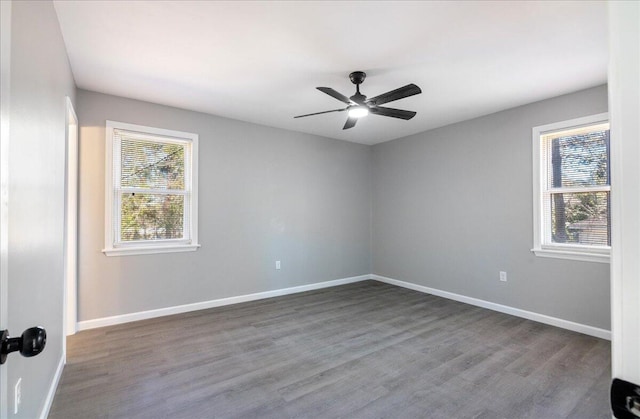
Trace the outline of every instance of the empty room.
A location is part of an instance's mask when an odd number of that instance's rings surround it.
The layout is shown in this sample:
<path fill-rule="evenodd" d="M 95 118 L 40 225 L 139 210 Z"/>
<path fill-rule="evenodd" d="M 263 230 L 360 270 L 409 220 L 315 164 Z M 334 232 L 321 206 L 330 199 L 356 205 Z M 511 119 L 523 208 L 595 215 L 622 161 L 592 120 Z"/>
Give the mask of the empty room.
<path fill-rule="evenodd" d="M 0 138 L 0 419 L 141 418 L 640 418 L 640 99 L 640 2 L 623 1 L 2 1 L 0 8 L 2 134 Z"/>

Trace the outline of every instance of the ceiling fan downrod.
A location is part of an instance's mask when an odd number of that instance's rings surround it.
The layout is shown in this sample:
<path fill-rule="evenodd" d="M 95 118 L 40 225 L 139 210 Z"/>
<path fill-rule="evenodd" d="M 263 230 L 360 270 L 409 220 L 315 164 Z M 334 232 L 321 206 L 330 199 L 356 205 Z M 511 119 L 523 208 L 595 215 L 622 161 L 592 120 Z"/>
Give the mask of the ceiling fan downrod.
<path fill-rule="evenodd" d="M 366 77 L 366 73 L 361 71 L 356 71 L 351 73 L 350 73 L 349 77 L 352 83 L 356 85 L 356 92 L 350 99 L 362 106 L 363 106 L 366 99 L 366 96 L 360 93 L 359 87 L 364 81 Z"/>

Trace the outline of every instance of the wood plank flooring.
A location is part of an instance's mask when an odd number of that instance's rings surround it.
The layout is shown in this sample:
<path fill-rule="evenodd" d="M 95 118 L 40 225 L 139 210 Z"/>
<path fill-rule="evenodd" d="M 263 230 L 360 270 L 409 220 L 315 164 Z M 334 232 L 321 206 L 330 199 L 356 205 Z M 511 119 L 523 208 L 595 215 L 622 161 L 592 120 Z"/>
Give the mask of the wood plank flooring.
<path fill-rule="evenodd" d="M 68 359 L 49 417 L 54 419 L 95 418 L 488 418 L 495 419 L 610 418 L 608 396 L 610 377 L 610 345 L 608 341 L 374 281 L 366 281 L 338 287 L 80 332 L 68 339 Z"/>

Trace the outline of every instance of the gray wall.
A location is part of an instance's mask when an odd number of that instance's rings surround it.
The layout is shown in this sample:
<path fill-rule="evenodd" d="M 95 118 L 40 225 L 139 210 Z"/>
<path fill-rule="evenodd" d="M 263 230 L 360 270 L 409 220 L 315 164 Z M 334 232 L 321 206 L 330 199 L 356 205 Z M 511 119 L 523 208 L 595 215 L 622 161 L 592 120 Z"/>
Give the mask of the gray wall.
<path fill-rule="evenodd" d="M 366 274 L 371 272 L 370 225 L 371 183 L 371 148 L 367 146 L 266 127 L 189 111 L 87 91 L 79 90 L 77 111 L 80 124 L 79 262 L 79 321 L 87 320 L 296 286 Z M 199 239 L 202 247 L 195 252 L 135 256 L 107 257 L 100 251 L 104 246 L 104 206 L 105 124 L 107 120 L 199 133 Z M 274 270 L 274 260 L 282 260 L 282 270 Z"/>
<path fill-rule="evenodd" d="M 535 257 L 532 253 L 532 206 L 531 127 L 607 111 L 606 86 L 601 86 L 370 147 L 285 131 L 148 103 L 78 90 L 80 129 L 79 321 L 289 287 L 370 273 L 377 274 L 593 326 L 609 329 L 609 265 Z M 200 248 L 197 252 L 157 255 L 106 257 L 101 251 L 104 245 L 104 127 L 106 119 L 200 133 Z M 500 269 L 508 272 L 508 283 L 497 280 Z M 273 270 L 274 260 L 282 260 L 282 271 Z"/>
<path fill-rule="evenodd" d="M 607 86 L 601 86 L 516 108 L 378 145 L 373 147 L 373 270 L 376 274 L 606 329 L 610 329 L 609 265 L 536 257 L 532 252 L 532 127 L 607 111 Z M 508 272 L 508 283 L 499 282 L 497 273 L 502 270 Z"/>
<path fill-rule="evenodd" d="M 20 335 L 25 328 L 37 325 L 45 326 L 48 334 L 47 349 L 37 357 L 29 359 L 14 354 L 3 368 L 7 368 L 10 417 L 35 418 L 39 416 L 62 354 L 63 332 L 63 260 L 65 145 L 65 94 L 74 99 L 75 88 L 57 18 L 52 3 L 19 1 L 12 4 L 11 34 L 9 179 L 8 308 L 8 325 L 12 335 Z M 22 377 L 22 403 L 19 415 L 13 416 L 13 385 Z"/>

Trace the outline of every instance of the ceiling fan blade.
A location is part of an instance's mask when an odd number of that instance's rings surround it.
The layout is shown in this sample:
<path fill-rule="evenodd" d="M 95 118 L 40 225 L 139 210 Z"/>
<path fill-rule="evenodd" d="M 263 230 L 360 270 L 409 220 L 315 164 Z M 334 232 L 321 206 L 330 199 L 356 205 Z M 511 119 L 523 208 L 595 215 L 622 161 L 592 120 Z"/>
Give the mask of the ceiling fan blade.
<path fill-rule="evenodd" d="M 343 128 L 343 130 L 345 130 L 351 128 L 355 126 L 358 119 L 359 118 L 349 117 L 346 122 Z"/>
<path fill-rule="evenodd" d="M 317 87 L 317 89 L 324 93 L 333 97 L 338 100 L 342 101 L 344 103 L 348 104 L 352 104 L 352 103 L 349 98 L 345 96 L 333 89 L 328 87 Z"/>
<path fill-rule="evenodd" d="M 366 102 L 371 105 L 378 105 L 401 99 L 407 97 L 422 93 L 421 89 L 417 85 L 413 84 L 409 84 L 399 88 L 382 94 L 372 98 L 368 99 Z"/>
<path fill-rule="evenodd" d="M 369 109 L 370 113 L 377 115 L 397 118 L 405 120 L 408 120 L 412 118 L 416 115 L 416 112 L 392 108 L 382 107 L 376 106 L 378 107 L 372 107 Z"/>
<path fill-rule="evenodd" d="M 307 114 L 302 115 L 294 116 L 294 118 L 299 118 L 316 115 L 334 112 L 338 112 L 347 110 L 349 108 L 344 108 L 342 109 L 338 109 L 325 111 Z"/>

